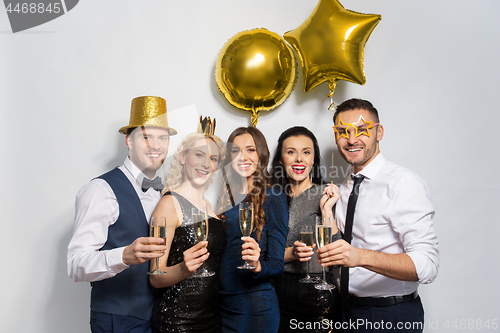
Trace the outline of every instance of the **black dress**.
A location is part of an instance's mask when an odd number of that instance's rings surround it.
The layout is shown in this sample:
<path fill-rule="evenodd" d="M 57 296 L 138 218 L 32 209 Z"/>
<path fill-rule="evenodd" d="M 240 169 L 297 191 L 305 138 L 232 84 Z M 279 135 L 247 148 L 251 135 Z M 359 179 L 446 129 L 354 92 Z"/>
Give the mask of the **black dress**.
<path fill-rule="evenodd" d="M 219 293 L 219 269 L 221 260 L 226 244 L 226 234 L 221 220 L 211 217 L 209 221 L 208 250 L 210 254 L 204 265 L 216 274 L 210 277 L 195 277 L 191 276 L 170 287 L 158 289 L 153 311 L 152 324 L 153 332 L 221 332 L 221 323 Z M 192 204 L 177 192 L 168 192 L 164 195 L 172 195 L 177 199 L 181 207 L 183 220 L 181 224 L 175 231 L 167 261 L 167 266 L 173 266 L 183 261 L 183 252 L 197 243 L 193 228 L 191 213 Z"/>

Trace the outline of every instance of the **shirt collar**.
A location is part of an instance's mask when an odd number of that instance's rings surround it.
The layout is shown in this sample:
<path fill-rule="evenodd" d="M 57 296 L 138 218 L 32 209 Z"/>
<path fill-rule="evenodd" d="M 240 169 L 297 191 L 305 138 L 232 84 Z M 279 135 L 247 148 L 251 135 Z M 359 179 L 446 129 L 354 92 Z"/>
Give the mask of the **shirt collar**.
<path fill-rule="evenodd" d="M 372 179 L 379 172 L 383 165 L 387 162 L 386 158 L 381 154 L 383 153 L 379 153 L 370 163 L 354 176 L 361 175 L 365 176 L 368 179 Z"/>
<path fill-rule="evenodd" d="M 134 163 L 132 163 L 129 157 L 127 157 L 124 162 L 124 166 L 134 179 L 136 179 L 138 185 L 141 186 L 143 179 L 148 177 L 141 171 L 141 170 L 137 168 Z"/>

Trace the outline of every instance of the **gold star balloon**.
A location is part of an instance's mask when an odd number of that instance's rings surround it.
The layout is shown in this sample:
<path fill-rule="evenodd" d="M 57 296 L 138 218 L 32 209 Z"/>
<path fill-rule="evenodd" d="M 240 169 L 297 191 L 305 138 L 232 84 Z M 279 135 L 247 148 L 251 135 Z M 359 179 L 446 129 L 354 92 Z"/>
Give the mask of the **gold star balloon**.
<path fill-rule="evenodd" d="M 310 17 L 296 29 L 286 32 L 283 37 L 297 52 L 302 68 L 304 87 L 304 91 L 308 92 L 321 83 L 328 81 L 330 91 L 329 98 L 333 95 L 337 81 L 344 80 L 362 85 L 366 82 L 363 65 L 364 51 L 365 44 L 373 30 L 381 19 L 381 15 L 371 14 L 364 14 L 345 9 L 338 0 L 320 0 Z"/>
<path fill-rule="evenodd" d="M 294 53 L 281 36 L 266 29 L 262 28 L 241 32 L 232 37 L 222 48 L 217 59 L 215 76 L 218 88 L 232 105 L 251 114 L 252 125 L 256 126 L 260 112 L 271 110 L 283 103 L 293 90 L 297 75 L 297 66 Z"/>

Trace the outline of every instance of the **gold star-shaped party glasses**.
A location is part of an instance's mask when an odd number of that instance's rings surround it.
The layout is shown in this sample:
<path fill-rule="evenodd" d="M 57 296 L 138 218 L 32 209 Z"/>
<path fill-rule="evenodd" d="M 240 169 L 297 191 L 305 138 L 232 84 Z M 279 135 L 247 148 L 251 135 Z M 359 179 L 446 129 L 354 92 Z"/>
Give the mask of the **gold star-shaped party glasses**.
<path fill-rule="evenodd" d="M 359 137 L 361 135 L 365 135 L 370 137 L 370 129 L 379 124 L 379 123 L 374 124 L 374 122 L 367 121 L 366 122 L 362 115 L 356 123 L 344 123 L 339 115 L 338 123 L 333 127 L 336 134 L 336 140 L 339 140 L 342 136 L 349 140 L 349 132 L 354 130 L 355 137 Z M 349 130 L 350 126 L 354 129 Z"/>

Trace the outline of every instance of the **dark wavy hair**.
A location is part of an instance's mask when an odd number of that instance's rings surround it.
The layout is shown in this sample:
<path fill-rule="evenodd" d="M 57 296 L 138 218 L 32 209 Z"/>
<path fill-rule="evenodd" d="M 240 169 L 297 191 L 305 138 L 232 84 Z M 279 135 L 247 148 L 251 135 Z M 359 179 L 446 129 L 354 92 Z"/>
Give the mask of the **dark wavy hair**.
<path fill-rule="evenodd" d="M 284 131 L 280 136 L 278 140 L 278 144 L 271 165 L 271 184 L 280 186 L 289 196 L 291 193 L 289 179 L 287 174 L 282 164 L 280 163 L 282 159 L 282 152 L 284 141 L 290 137 L 303 135 L 312 140 L 314 151 L 314 162 L 312 168 L 311 167 L 312 183 L 320 185 L 325 183 L 325 182 L 321 172 L 321 157 L 318 142 L 314 134 L 307 128 L 300 126 L 295 126 Z"/>
<path fill-rule="evenodd" d="M 258 165 L 253 177 L 253 189 L 247 196 L 246 200 L 253 203 L 254 207 L 254 219 L 256 231 L 256 238 L 260 241 L 260 236 L 266 221 L 263 205 L 267 188 L 270 182 L 270 176 L 267 167 L 269 162 L 270 154 L 265 137 L 260 130 L 252 126 L 247 127 L 240 127 L 234 130 L 230 135 L 227 141 L 226 160 L 229 166 L 226 172 L 226 168 L 222 168 L 223 172 L 223 181 L 218 205 L 221 218 L 224 222 L 226 218 L 223 213 L 236 204 L 233 198 L 235 194 L 239 194 L 243 189 L 243 184 L 241 184 L 241 176 L 231 167 L 231 154 L 233 142 L 236 137 L 245 134 L 250 134 L 253 138 L 259 159 Z"/>
<path fill-rule="evenodd" d="M 341 112 L 352 110 L 358 110 L 356 109 L 364 110 L 368 111 L 374 118 L 376 123 L 380 123 L 379 119 L 378 110 L 374 107 L 372 103 L 366 100 L 355 98 L 347 100 L 342 103 L 336 107 L 336 110 L 333 119 L 334 124 L 336 123 L 336 119 Z"/>

